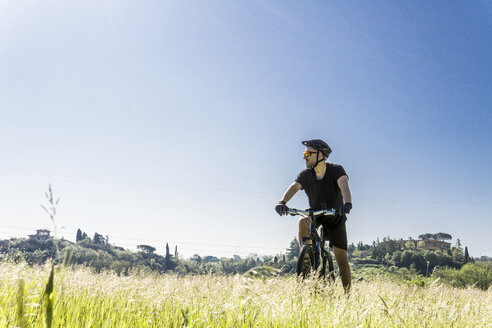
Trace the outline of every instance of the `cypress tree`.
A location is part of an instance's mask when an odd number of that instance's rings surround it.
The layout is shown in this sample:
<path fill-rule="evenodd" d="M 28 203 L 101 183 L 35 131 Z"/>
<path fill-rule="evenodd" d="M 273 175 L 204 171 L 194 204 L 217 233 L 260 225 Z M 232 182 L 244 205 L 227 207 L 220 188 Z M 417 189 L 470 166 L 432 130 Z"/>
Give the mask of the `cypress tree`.
<path fill-rule="evenodd" d="M 165 264 L 167 269 L 171 268 L 170 267 L 170 256 L 168 243 L 166 243 L 166 247 Z"/>
<path fill-rule="evenodd" d="M 81 229 L 78 229 L 76 235 L 76 242 L 78 242 L 82 240 L 83 239 L 82 234 L 82 233 Z"/>
<path fill-rule="evenodd" d="M 469 254 L 467 246 L 465 246 L 465 249 L 464 262 L 465 263 L 469 262 L 470 260 Z"/>

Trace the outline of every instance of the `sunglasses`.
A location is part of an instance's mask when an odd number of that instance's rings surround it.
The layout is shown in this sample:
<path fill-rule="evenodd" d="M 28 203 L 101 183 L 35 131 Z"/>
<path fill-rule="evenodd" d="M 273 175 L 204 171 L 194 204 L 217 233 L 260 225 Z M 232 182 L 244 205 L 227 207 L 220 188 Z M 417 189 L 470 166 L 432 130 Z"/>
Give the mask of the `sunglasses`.
<path fill-rule="evenodd" d="M 317 152 L 304 151 L 304 153 L 303 153 L 305 157 L 309 157 L 311 155 L 316 153 Z"/>

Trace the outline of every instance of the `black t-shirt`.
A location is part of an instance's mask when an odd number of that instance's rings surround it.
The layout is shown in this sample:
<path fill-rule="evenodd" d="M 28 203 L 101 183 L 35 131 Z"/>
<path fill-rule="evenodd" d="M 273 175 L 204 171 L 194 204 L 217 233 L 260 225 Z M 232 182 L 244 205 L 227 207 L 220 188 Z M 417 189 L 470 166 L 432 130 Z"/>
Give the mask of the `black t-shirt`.
<path fill-rule="evenodd" d="M 305 191 L 306 195 L 308 196 L 310 208 L 313 210 L 317 210 L 335 208 L 340 208 L 343 204 L 343 199 L 337 181 L 341 176 L 347 175 L 343 167 L 340 165 L 326 162 L 326 172 L 324 176 L 321 180 L 317 181 L 315 172 L 313 168 L 308 168 L 299 173 L 295 181 L 299 183 Z"/>

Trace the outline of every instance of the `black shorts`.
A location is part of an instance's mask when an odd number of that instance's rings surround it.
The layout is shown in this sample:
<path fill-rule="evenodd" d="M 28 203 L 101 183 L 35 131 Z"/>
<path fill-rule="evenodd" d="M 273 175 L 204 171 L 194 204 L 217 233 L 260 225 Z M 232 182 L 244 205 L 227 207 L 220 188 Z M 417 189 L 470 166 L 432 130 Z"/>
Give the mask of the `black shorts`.
<path fill-rule="evenodd" d="M 316 219 L 316 226 L 323 225 L 324 235 L 325 240 L 329 240 L 329 247 L 334 246 L 341 249 L 346 250 L 348 245 L 346 229 L 346 225 L 345 223 L 347 219 L 345 215 L 343 216 L 339 216 L 334 218 L 326 216 L 321 217 Z"/>

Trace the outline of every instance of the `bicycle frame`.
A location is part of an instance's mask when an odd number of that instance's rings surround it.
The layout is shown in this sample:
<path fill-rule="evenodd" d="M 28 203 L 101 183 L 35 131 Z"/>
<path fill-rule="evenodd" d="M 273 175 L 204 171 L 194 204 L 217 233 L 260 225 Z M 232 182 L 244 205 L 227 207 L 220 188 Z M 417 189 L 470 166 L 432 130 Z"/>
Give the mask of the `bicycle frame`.
<path fill-rule="evenodd" d="M 326 273 L 326 261 L 328 261 L 329 267 L 329 275 L 334 281 L 333 264 L 330 252 L 324 248 L 324 234 L 323 227 L 321 227 L 321 238 L 319 235 L 316 226 L 316 219 L 321 216 L 328 215 L 332 216 L 339 212 L 334 209 L 316 211 L 306 211 L 295 209 L 289 209 L 286 213 L 293 216 L 296 215 L 301 215 L 302 217 L 310 219 L 309 234 L 307 237 L 302 237 L 301 244 L 301 252 L 302 254 L 302 249 L 308 247 L 314 249 L 314 256 L 313 263 L 311 263 L 312 266 L 316 271 L 320 266 L 319 260 L 321 255 L 321 275 L 324 277 Z M 308 245 L 307 241 L 312 241 Z M 300 259 L 300 261 L 304 261 L 304 259 Z"/>

